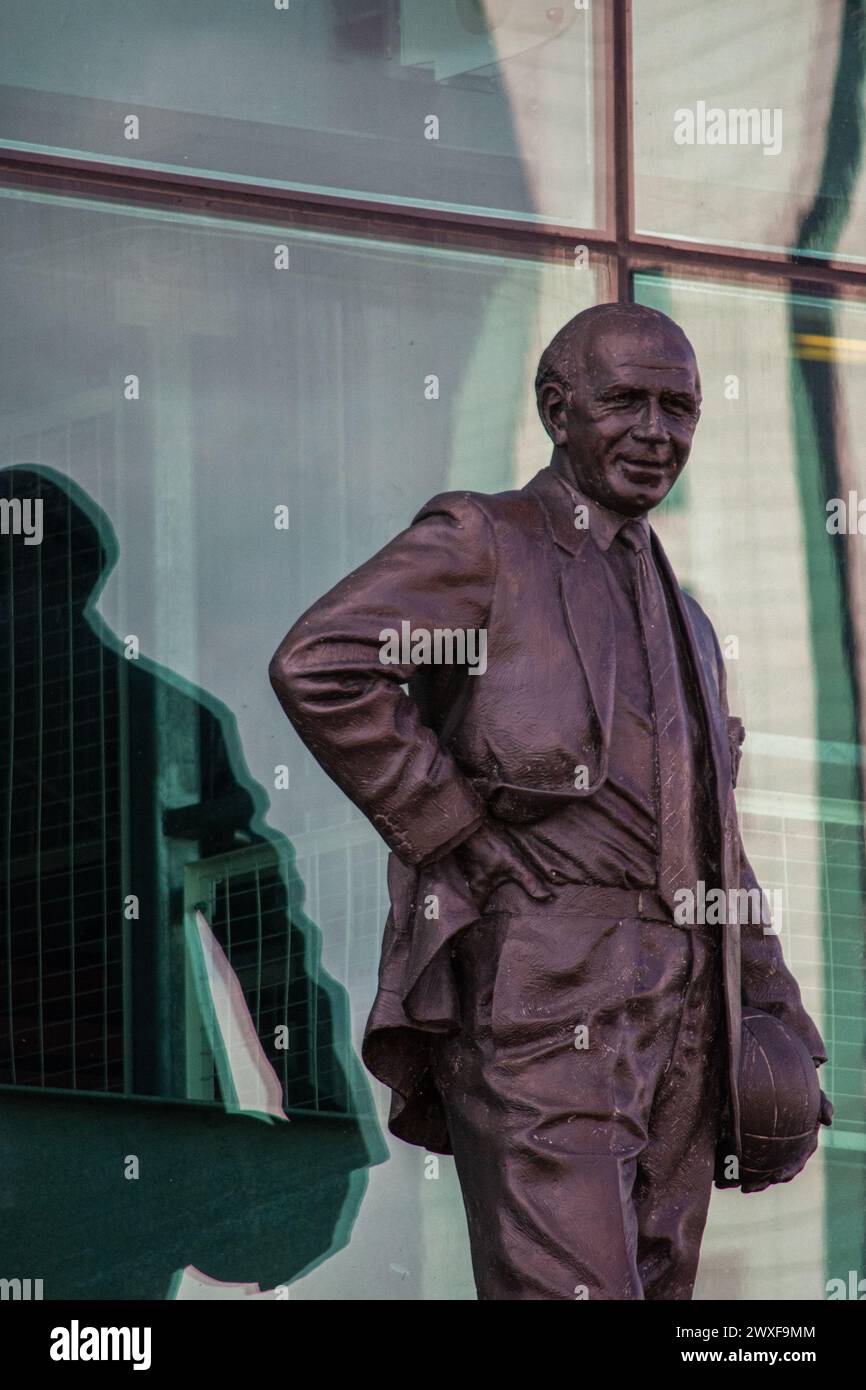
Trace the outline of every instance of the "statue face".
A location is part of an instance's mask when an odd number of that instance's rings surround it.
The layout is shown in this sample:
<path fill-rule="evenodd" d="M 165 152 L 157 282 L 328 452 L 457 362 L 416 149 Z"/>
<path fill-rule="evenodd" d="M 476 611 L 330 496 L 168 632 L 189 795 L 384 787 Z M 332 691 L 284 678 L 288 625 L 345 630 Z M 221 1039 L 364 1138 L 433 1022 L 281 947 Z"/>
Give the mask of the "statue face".
<path fill-rule="evenodd" d="M 568 470 L 576 484 L 588 495 L 611 510 L 637 517 L 659 504 L 668 493 L 687 462 L 700 413 L 700 388 L 695 358 L 686 337 L 673 326 L 627 322 L 599 327 L 584 345 L 568 395 L 555 385 L 548 386 L 548 429 L 558 449 L 567 455 Z"/>

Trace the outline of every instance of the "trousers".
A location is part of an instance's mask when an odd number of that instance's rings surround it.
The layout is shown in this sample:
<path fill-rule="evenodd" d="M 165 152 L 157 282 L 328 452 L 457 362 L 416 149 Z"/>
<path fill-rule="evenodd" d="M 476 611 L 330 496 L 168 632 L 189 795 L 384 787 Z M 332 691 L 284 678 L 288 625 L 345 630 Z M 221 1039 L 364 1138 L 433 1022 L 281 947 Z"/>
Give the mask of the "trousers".
<path fill-rule="evenodd" d="M 487 914 L 460 937 L 452 955 L 461 1007 L 461 1029 L 436 1041 L 432 1075 L 442 1098 L 466 1212 L 475 1283 L 481 1300 L 690 1300 L 713 1182 L 715 1151 L 721 1130 L 726 1044 L 723 1019 L 720 942 L 709 928 L 679 927 L 672 922 L 574 915 L 555 906 Z"/>

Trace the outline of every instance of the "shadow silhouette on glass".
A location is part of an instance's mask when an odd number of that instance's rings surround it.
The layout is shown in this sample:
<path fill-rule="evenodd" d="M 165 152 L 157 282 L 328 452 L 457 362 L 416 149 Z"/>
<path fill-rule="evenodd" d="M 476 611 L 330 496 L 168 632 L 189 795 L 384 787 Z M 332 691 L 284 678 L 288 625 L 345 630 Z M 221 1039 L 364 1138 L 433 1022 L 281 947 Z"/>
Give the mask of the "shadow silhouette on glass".
<path fill-rule="evenodd" d="M 320 969 L 320 933 L 303 911 L 304 893 L 290 844 L 263 824 L 268 798 L 245 769 L 234 719 L 226 707 L 140 656 L 133 638 L 120 639 L 107 628 L 94 606 L 119 551 L 108 518 L 75 483 L 48 468 L 16 466 L 0 471 L 0 821 L 4 843 L 0 913 L 0 1104 L 6 1112 L 0 1155 L 6 1177 L 3 1268 L 39 1267 L 47 1298 L 164 1298 L 176 1272 L 191 1263 L 213 1280 L 254 1282 L 264 1289 L 287 1283 L 347 1243 L 367 1182 L 366 1169 L 387 1156 L 368 1085 L 351 1043 L 345 990 Z M 220 1011 L 189 952 L 189 923 L 204 914 L 234 991 L 234 1007 L 253 1029 L 287 1119 L 253 1118 L 232 1085 L 231 1044 L 213 1024 Z"/>

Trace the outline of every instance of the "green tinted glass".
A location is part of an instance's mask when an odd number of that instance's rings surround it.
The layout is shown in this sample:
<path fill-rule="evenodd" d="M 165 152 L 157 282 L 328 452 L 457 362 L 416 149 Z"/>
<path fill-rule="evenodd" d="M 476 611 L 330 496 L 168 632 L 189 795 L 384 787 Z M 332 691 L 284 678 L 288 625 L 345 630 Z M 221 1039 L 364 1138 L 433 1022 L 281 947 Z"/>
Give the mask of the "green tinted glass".
<path fill-rule="evenodd" d="M 731 708 L 747 726 L 738 793 L 745 847 L 764 890 L 774 895 L 784 952 L 828 1047 L 829 1061 L 820 1076 L 836 1107 L 833 1129 L 825 1136 L 823 1164 L 808 1169 L 795 1188 L 799 1217 L 796 1225 L 767 1223 L 774 1237 L 757 1250 L 751 1213 L 723 1200 L 712 1213 L 701 1266 L 704 1297 L 732 1298 L 825 1297 L 824 1281 L 858 1267 L 861 1234 L 850 1222 L 851 1187 L 862 1181 L 866 1136 L 863 1109 L 864 972 L 863 968 L 864 832 L 860 767 L 866 734 L 862 721 L 866 616 L 863 549 L 866 532 L 866 466 L 851 442 L 866 430 L 866 403 L 860 382 L 866 355 L 866 305 L 696 279 L 641 275 L 636 278 L 636 299 L 667 311 L 684 327 L 696 349 L 703 389 L 702 418 L 687 471 L 689 485 L 683 508 L 660 517 L 659 528 L 677 570 L 714 621 L 725 658 Z M 822 1248 L 827 1262 L 805 1266 L 797 1251 Z"/>
<path fill-rule="evenodd" d="M 526 0 L 325 0 L 321 3 L 274 0 L 93 0 L 59 7 L 54 0 L 7 0 L 0 14 L 0 142 L 23 149 L 71 154 L 137 167 L 213 175 L 235 181 L 591 228 L 604 219 L 604 96 L 599 87 L 604 41 L 603 7 L 541 6 Z"/>
<path fill-rule="evenodd" d="M 866 260 L 866 181 L 862 157 L 866 60 L 860 7 L 833 0 L 806 6 L 799 0 L 769 0 L 760 6 L 660 0 L 638 0 L 634 7 L 634 129 L 635 229 L 640 233 L 708 244 Z"/>
<path fill-rule="evenodd" d="M 370 1169 L 384 1158 L 385 1093 L 362 1070 L 357 1051 L 373 995 L 387 901 L 384 843 L 314 763 L 286 722 L 268 683 L 268 659 L 301 610 L 406 525 L 427 498 L 447 488 L 509 488 L 545 465 L 551 449 L 535 413 L 532 385 L 541 348 L 572 313 L 610 295 L 606 264 L 543 263 L 13 194 L 2 198 L 3 501 L 43 504 L 41 544 L 7 527 L 0 548 L 0 764 L 2 1032 L 0 1074 L 15 1133 L 5 1180 L 18 1216 L 7 1250 L 40 1249 L 47 1296 L 166 1297 L 172 1272 L 190 1263 L 221 1279 L 257 1279 L 267 1289 L 306 1270 L 311 1297 L 365 1295 L 372 1263 L 383 1264 L 383 1297 L 471 1296 L 459 1198 L 452 1170 L 426 1183 L 423 1152 L 366 1195 L 371 1221 L 336 1262 L 325 1257 L 348 1243 Z M 65 1157 L 50 1189 L 59 1213 L 74 1204 L 88 1230 L 86 1250 L 63 1241 L 49 1252 L 34 1232 L 33 1187 L 62 1130 Z M 124 1186 L 124 1220 L 100 1177 L 128 1154 L 139 1158 L 149 1180 Z"/>

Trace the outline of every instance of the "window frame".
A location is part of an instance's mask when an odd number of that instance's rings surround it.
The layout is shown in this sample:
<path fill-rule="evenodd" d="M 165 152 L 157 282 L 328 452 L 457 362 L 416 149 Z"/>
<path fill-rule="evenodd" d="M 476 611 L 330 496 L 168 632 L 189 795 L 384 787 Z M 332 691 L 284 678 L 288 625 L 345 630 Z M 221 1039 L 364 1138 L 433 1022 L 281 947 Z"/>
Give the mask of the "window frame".
<path fill-rule="evenodd" d="M 634 303 L 634 278 L 637 273 L 676 274 L 725 283 L 866 302 L 866 265 L 848 260 L 690 242 L 683 239 L 636 234 L 635 215 L 632 0 L 594 0 L 604 32 L 596 69 L 604 120 L 603 228 L 585 229 L 406 204 L 289 189 L 198 175 L 147 170 L 102 159 L 18 150 L 0 140 L 0 187 L 145 208 L 174 210 L 248 224 L 258 222 L 435 248 L 573 266 L 577 246 L 608 264 L 613 299 Z M 10 1085 L 0 1089 L 79 1099 L 95 1096 L 163 1105 L 220 1105 L 209 1099 L 146 1096 Z M 828 1274 L 832 1270 L 828 1235 Z M 832 998 L 832 975 L 827 986 Z"/>
<path fill-rule="evenodd" d="M 634 272 L 665 269 L 708 274 L 798 291 L 835 287 L 849 297 L 866 300 L 866 264 L 835 258 L 716 245 L 636 233 L 634 219 L 632 0 L 596 0 L 604 30 L 596 76 L 603 87 L 605 168 L 602 228 L 584 229 L 543 222 L 521 223 L 515 219 L 332 194 L 316 193 L 183 173 L 144 170 L 104 159 L 18 150 L 0 141 L 0 185 L 154 207 L 170 208 L 247 221 L 280 221 L 288 227 L 315 227 L 322 230 L 493 254 L 573 263 L 576 245 L 612 262 L 614 295 L 620 302 L 631 302 Z"/>

